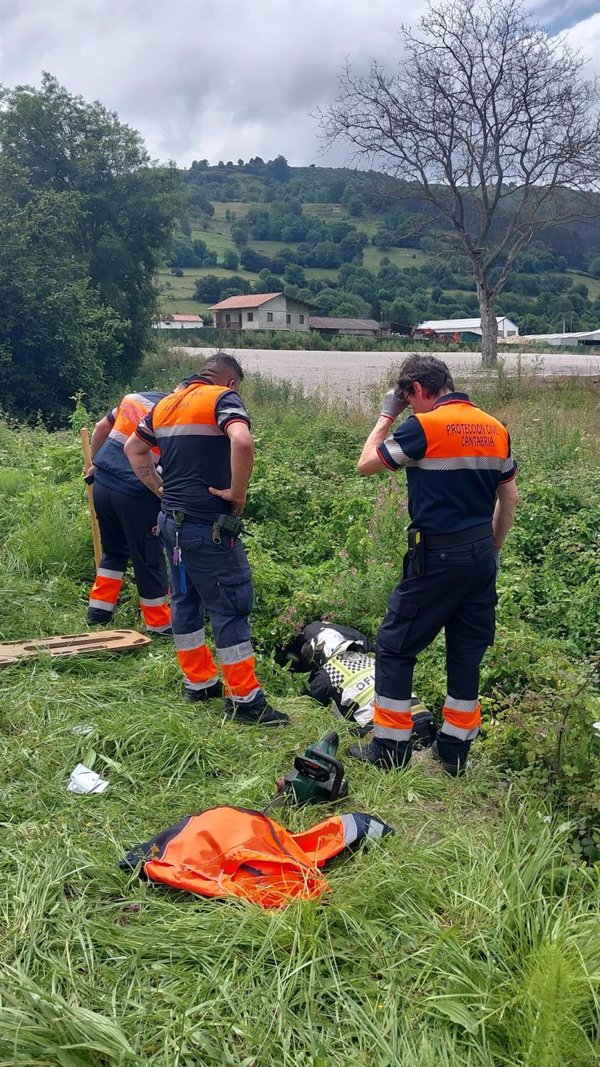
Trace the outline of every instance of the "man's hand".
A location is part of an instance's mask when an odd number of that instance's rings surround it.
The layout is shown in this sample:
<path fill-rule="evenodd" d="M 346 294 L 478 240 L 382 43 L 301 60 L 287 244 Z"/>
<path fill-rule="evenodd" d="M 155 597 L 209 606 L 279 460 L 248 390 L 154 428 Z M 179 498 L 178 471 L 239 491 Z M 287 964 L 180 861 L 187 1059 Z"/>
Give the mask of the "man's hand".
<path fill-rule="evenodd" d="M 233 514 L 237 516 L 242 515 L 246 502 L 246 493 L 235 492 L 232 488 L 220 490 L 209 486 L 209 492 L 213 495 L 217 496 L 232 504 Z"/>
<path fill-rule="evenodd" d="M 383 399 L 380 415 L 388 419 L 393 422 L 407 407 L 407 401 L 397 397 L 394 388 L 387 391 Z"/>

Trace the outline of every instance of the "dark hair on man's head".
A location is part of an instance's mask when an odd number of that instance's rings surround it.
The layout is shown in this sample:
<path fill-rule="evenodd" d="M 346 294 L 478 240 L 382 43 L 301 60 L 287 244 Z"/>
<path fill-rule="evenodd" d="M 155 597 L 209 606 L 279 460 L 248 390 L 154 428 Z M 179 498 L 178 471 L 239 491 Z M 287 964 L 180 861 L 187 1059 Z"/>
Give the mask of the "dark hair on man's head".
<path fill-rule="evenodd" d="M 234 376 L 241 382 L 244 377 L 243 371 L 241 366 L 237 359 L 225 352 L 217 351 L 214 355 L 210 356 L 199 373 L 203 376 L 209 374 L 213 371 L 220 372 L 224 371 L 230 373 Z"/>
<path fill-rule="evenodd" d="M 419 382 L 426 391 L 429 396 L 435 396 L 446 390 L 454 391 L 454 382 L 451 374 L 446 364 L 441 360 L 433 356 L 411 355 L 405 359 L 401 365 L 397 384 L 395 390 L 396 395 L 400 398 L 413 392 L 414 383 Z"/>

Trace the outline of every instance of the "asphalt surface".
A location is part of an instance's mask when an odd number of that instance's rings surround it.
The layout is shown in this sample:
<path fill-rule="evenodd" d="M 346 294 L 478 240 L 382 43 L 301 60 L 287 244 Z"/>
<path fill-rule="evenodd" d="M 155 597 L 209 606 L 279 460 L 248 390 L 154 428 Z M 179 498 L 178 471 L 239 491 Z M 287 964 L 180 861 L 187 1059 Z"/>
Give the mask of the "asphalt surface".
<path fill-rule="evenodd" d="M 390 376 L 408 352 L 270 350 L 266 349 L 231 349 L 231 354 L 238 358 L 247 373 L 259 372 L 275 379 L 287 380 L 308 390 L 314 390 L 337 397 L 350 395 L 354 398 L 360 397 L 361 393 L 369 394 L 373 386 Z M 523 354 L 512 352 L 500 356 L 507 374 L 519 372 L 537 376 L 600 375 L 600 355 L 584 355 L 577 351 L 566 353 Z M 481 356 L 477 353 L 453 352 L 432 352 L 444 360 L 457 378 L 482 376 Z M 215 352 L 215 348 L 187 348 L 182 350 L 191 355 L 199 354 L 207 356 Z"/>

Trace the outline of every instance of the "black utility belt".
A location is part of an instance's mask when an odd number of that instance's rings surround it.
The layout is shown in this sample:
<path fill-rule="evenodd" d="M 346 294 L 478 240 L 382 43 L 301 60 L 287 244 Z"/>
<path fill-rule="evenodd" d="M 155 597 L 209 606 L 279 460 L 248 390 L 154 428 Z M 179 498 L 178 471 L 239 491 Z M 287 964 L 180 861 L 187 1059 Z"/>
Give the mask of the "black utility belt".
<path fill-rule="evenodd" d="M 408 556 L 412 565 L 412 573 L 418 577 L 425 573 L 425 553 L 430 550 L 443 549 L 468 545 L 492 536 L 492 527 L 490 522 L 482 525 L 454 533 L 432 535 L 413 527 L 409 528 L 407 536 Z"/>
<path fill-rule="evenodd" d="M 218 544 L 221 540 L 221 533 L 226 532 L 230 537 L 234 539 L 238 538 L 243 531 L 243 524 L 241 519 L 237 516 L 223 513 L 215 517 L 208 518 L 208 517 L 199 518 L 194 516 L 187 515 L 183 512 L 178 510 L 170 511 L 165 510 L 164 513 L 175 522 L 177 530 L 181 529 L 185 522 L 211 526 L 213 531 L 213 541 Z"/>
<path fill-rule="evenodd" d="M 456 547 L 468 544 L 493 536 L 492 526 L 490 522 L 482 525 L 453 533 L 435 535 L 421 532 L 422 539 L 424 538 L 426 550 L 435 549 Z"/>

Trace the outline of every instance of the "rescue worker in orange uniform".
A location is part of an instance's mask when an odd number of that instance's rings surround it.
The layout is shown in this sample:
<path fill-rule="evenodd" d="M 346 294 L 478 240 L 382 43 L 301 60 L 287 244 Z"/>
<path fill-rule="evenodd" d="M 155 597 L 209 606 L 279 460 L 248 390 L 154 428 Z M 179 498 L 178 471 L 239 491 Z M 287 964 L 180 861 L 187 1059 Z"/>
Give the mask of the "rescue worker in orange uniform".
<path fill-rule="evenodd" d="M 168 551 L 171 570 L 173 632 L 179 663 L 184 675 L 184 698 L 190 702 L 205 701 L 223 694 L 218 668 L 205 639 L 205 616 L 208 611 L 224 680 L 227 711 L 239 722 L 270 727 L 289 723 L 288 716 L 269 705 L 256 674 L 249 622 L 253 599 L 251 572 L 235 521 L 243 510 L 253 465 L 253 444 L 249 418 L 238 391 L 244 374 L 234 357 L 219 352 L 207 361 L 200 374 L 187 379 L 182 389 L 163 398 L 141 422 L 125 446 L 126 454 L 137 476 L 163 500 L 158 526 Z M 160 447 L 162 481 L 149 457 L 155 447 Z"/>
<path fill-rule="evenodd" d="M 131 559 L 145 627 L 151 635 L 164 637 L 171 635 L 171 614 L 167 603 L 168 581 L 164 551 L 156 535 L 157 518 L 160 507 L 157 497 L 144 486 L 133 472 L 124 453 L 124 444 L 139 422 L 165 394 L 160 392 L 128 393 L 115 408 L 96 424 L 91 439 L 94 506 L 97 514 L 103 551 L 89 599 L 87 623 L 104 625 L 110 623 L 113 617 L 127 564 Z M 152 461 L 157 464 L 160 457 L 158 449 L 153 450 Z"/>
<path fill-rule="evenodd" d="M 478 693 L 480 664 L 487 647 L 493 643 L 495 628 L 496 576 L 499 552 L 512 523 L 518 500 L 515 484 L 516 467 L 505 425 L 474 405 L 467 394 L 456 392 L 447 365 L 435 357 L 410 356 L 402 363 L 397 386 L 386 395 L 381 415 L 365 444 L 357 467 L 363 476 L 406 467 L 410 523 L 403 577 L 390 596 L 387 613 L 377 636 L 373 739 L 367 747 L 354 746 L 348 751 L 353 756 L 383 768 L 404 767 L 411 758 L 411 702 L 413 671 L 417 657 L 444 627 L 446 647 L 447 693 L 442 711 L 443 723 L 431 750 L 451 776 L 463 773 L 472 741 L 479 731 L 481 713 Z M 390 426 L 408 405 L 414 413 L 390 435 Z"/>

